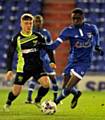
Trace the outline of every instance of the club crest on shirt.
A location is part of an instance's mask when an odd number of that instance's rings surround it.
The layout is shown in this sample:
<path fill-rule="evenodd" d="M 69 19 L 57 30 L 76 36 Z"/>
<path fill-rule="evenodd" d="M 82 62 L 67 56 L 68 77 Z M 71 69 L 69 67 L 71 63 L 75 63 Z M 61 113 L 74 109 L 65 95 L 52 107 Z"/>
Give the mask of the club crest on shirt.
<path fill-rule="evenodd" d="M 84 73 L 85 72 L 81 71 L 81 75 L 84 75 Z"/>
<path fill-rule="evenodd" d="M 92 33 L 88 32 L 90 33 L 87 33 L 87 37 L 90 38 L 92 38 Z"/>

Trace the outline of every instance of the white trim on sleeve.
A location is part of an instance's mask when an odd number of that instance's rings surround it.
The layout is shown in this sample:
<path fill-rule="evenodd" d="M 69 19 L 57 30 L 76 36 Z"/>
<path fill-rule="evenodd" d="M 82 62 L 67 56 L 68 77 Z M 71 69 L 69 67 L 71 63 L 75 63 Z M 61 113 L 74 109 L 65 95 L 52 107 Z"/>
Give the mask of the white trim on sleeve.
<path fill-rule="evenodd" d="M 57 38 L 57 42 L 58 40 L 61 44 L 63 41 L 61 38 Z"/>

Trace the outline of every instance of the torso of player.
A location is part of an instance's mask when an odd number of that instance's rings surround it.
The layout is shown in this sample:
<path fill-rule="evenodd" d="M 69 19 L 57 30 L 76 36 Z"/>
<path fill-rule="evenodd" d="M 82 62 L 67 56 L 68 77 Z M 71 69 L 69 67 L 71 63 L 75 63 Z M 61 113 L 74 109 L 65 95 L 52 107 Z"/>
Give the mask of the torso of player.
<path fill-rule="evenodd" d="M 85 24 L 85 23 L 80 27 L 75 27 L 73 26 L 72 28 L 72 26 L 65 29 L 66 32 L 65 33 L 66 35 L 65 36 L 69 38 L 71 46 L 70 56 L 69 57 L 70 61 L 77 61 L 86 62 L 90 62 L 91 60 L 92 51 L 93 41 L 93 29 L 91 25 L 89 24 Z"/>
<path fill-rule="evenodd" d="M 19 33 L 15 38 L 15 39 L 17 42 L 17 53 L 21 55 L 21 53 L 24 59 L 25 63 L 25 64 L 32 66 L 36 63 L 37 65 L 40 61 L 40 51 L 39 53 L 40 50 L 38 46 L 35 45 L 39 42 L 37 41 L 43 42 L 45 41 L 42 41 L 42 38 L 39 34 L 33 33 L 31 36 L 27 37 L 24 36 Z M 18 60 L 20 56 L 18 54 Z"/>

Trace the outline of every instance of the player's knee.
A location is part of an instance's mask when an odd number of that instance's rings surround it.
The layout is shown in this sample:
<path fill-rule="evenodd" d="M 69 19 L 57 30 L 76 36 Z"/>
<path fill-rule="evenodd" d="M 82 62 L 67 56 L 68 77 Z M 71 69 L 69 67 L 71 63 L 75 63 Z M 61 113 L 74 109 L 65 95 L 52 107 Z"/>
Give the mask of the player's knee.
<path fill-rule="evenodd" d="M 50 80 L 48 76 L 45 76 L 41 77 L 41 79 L 39 81 L 41 85 L 45 88 L 49 88 L 50 86 Z"/>
<path fill-rule="evenodd" d="M 50 86 L 50 82 L 49 78 L 45 78 L 43 81 L 42 87 L 43 86 L 45 88 L 49 88 Z"/>
<path fill-rule="evenodd" d="M 22 86 L 20 85 L 14 85 L 12 89 L 13 94 L 16 96 L 18 96 L 20 93 L 22 89 Z"/>

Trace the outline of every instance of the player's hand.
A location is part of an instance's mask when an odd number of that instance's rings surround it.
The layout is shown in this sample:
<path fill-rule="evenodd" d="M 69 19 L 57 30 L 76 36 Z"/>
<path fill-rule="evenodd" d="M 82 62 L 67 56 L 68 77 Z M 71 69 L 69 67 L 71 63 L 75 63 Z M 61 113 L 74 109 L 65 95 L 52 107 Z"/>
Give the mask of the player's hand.
<path fill-rule="evenodd" d="M 6 74 L 5 79 L 8 80 L 12 80 L 13 78 L 13 71 L 8 71 Z"/>
<path fill-rule="evenodd" d="M 50 63 L 50 67 L 54 69 L 56 69 L 56 64 L 54 63 Z"/>
<path fill-rule="evenodd" d="M 103 56 L 104 55 L 104 51 L 98 46 L 96 46 L 95 49 L 98 53 L 99 55 Z"/>

